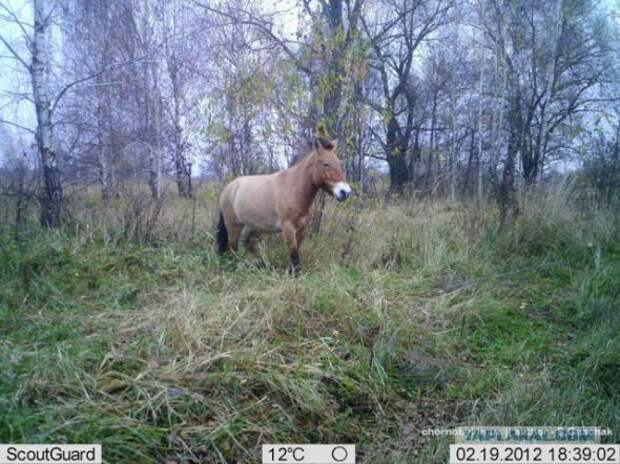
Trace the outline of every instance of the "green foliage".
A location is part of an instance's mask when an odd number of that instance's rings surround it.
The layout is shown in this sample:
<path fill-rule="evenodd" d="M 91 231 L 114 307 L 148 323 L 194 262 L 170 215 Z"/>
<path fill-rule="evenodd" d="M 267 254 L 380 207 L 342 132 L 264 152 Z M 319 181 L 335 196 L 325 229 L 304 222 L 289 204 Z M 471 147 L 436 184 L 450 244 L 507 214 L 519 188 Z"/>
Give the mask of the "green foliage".
<path fill-rule="evenodd" d="M 522 201 L 523 210 L 513 229 L 498 235 L 495 214 L 445 202 L 383 205 L 360 199 L 326 209 L 322 234 L 309 237 L 302 251 L 303 276 L 295 280 L 284 273 L 287 263 L 278 240 L 270 240 L 261 253 L 268 266 L 257 270 L 249 257 L 220 261 L 212 252 L 210 213 L 215 201 L 212 194 L 199 191 L 195 206 L 202 235 L 189 233 L 192 202 L 166 204 L 148 242 L 118 239 L 126 225 L 103 206 L 89 203 L 92 214 L 76 209 L 76 228 L 56 233 L 28 230 L 28 240 L 16 242 L 6 230 L 0 251 L 0 440 L 7 442 L 102 442 L 106 462 L 156 462 L 183 458 L 190 462 L 244 462 L 256 460 L 258 444 L 266 442 L 357 442 L 361 462 L 444 462 L 449 439 L 423 437 L 421 429 L 463 424 L 602 425 L 618 431 L 620 343 L 620 258 L 617 223 L 604 211 L 579 212 L 560 195 Z"/>

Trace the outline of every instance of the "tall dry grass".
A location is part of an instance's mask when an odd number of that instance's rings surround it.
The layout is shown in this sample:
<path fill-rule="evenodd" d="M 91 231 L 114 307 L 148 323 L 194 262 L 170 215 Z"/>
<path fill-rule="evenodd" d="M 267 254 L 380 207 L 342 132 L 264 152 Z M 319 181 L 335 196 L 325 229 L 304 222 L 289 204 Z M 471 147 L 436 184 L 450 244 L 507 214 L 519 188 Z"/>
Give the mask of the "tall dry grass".
<path fill-rule="evenodd" d="M 493 424 L 570 425 L 600 421 L 598 425 L 618 425 L 613 411 L 619 399 L 609 388 L 617 380 L 618 338 L 609 328 L 618 327 L 613 310 L 619 298 L 613 287 L 618 280 L 617 218 L 607 210 L 579 210 L 567 190 L 521 198 L 521 215 L 509 230 L 499 231 L 494 206 L 442 201 L 382 201 L 358 196 L 343 204 L 327 203 L 320 234 L 310 235 L 302 249 L 302 276 L 296 280 L 286 274 L 287 257 L 280 237 L 266 238 L 260 251 L 268 266 L 258 269 L 250 256 L 222 260 L 214 255 L 213 234 L 217 194 L 209 187 L 189 201 L 169 195 L 157 204 L 141 191 L 103 204 L 91 193 L 75 198 L 69 207 L 71 226 L 56 234 L 32 232 L 30 245 L 10 243 L 3 251 L 3 326 L 7 335 L 0 353 L 7 368 L 0 436 L 4 441 L 100 441 L 108 462 L 254 462 L 261 442 L 357 442 L 361 462 L 440 462 L 445 459 L 448 440 L 424 437 L 422 429 L 477 423 Z"/>

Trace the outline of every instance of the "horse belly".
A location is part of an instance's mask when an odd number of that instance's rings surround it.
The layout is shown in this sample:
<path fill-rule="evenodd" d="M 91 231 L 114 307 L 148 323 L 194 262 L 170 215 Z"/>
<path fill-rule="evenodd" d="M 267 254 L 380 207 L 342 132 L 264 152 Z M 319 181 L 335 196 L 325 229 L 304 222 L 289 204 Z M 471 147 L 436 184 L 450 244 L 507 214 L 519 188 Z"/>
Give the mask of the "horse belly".
<path fill-rule="evenodd" d="M 251 185 L 240 185 L 235 198 L 234 205 L 235 214 L 241 223 L 253 230 L 268 232 L 277 232 L 281 231 L 282 226 L 275 207 L 273 196 L 270 191 L 262 186 L 255 186 Z"/>

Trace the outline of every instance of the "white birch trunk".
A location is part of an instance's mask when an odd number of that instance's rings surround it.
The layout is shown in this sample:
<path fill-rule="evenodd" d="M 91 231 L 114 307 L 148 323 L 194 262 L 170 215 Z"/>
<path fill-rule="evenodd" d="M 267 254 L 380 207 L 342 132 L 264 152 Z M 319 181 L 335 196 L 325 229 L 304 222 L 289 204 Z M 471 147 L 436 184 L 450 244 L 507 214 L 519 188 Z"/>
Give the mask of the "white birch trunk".
<path fill-rule="evenodd" d="M 145 81 L 145 88 L 150 89 L 149 93 L 154 93 L 152 104 L 148 104 L 152 109 L 150 113 L 151 124 L 153 129 L 152 133 L 154 140 L 149 141 L 149 181 L 152 197 L 159 200 L 161 193 L 161 119 L 162 115 L 157 76 L 157 65 L 155 62 L 151 68 L 153 75 L 153 87 L 149 88 L 148 77 Z M 146 100 L 150 100 L 151 96 L 149 95 Z"/>
<path fill-rule="evenodd" d="M 44 226 L 51 227 L 57 227 L 60 223 L 60 217 L 63 199 L 63 194 L 57 156 L 52 147 L 53 128 L 51 118 L 51 101 L 49 91 L 49 73 L 50 59 L 48 47 L 49 21 L 45 0 L 33 0 L 34 12 L 34 31 L 31 50 L 32 56 L 30 71 L 37 122 L 36 141 L 44 178 L 44 190 L 41 196 L 41 221 Z"/>

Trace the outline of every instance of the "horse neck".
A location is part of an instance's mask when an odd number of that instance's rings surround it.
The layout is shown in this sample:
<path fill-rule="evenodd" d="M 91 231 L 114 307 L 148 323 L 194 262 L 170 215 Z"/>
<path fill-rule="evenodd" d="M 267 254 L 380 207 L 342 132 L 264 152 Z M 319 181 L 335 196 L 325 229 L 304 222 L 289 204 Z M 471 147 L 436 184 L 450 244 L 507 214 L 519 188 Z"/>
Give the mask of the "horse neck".
<path fill-rule="evenodd" d="M 293 174 L 296 177 L 295 184 L 300 190 L 302 194 L 306 208 L 309 208 L 314 200 L 319 189 L 319 187 L 313 183 L 313 172 L 316 154 L 313 152 L 305 157 L 302 161 L 289 169 Z"/>

